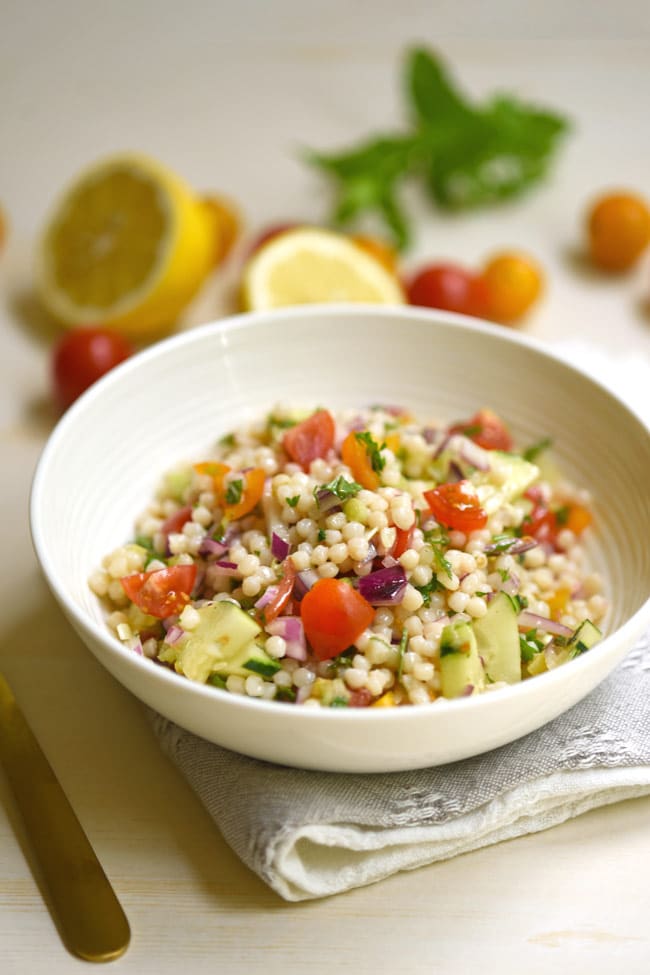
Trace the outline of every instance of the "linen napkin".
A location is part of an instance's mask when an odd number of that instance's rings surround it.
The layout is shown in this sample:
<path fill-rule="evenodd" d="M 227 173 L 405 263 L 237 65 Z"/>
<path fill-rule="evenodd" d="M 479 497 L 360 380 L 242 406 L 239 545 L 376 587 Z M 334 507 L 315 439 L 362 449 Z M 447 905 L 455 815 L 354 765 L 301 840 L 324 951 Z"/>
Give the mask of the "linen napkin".
<path fill-rule="evenodd" d="M 521 835 L 546 829 L 599 806 L 650 794 L 650 631 L 609 677 L 584 700 L 546 726 L 517 741 L 482 755 L 444 766 L 409 772 L 364 775 L 315 772 L 277 766 L 233 753 L 197 737 L 156 714 L 151 716 L 161 745 L 190 783 L 234 852 L 273 889 L 289 902 L 322 897 L 378 881 L 399 871 L 411 869 Z M 647 372 L 643 383 L 629 382 L 631 370 L 639 370 L 639 362 L 627 359 L 616 362 L 580 346 L 580 362 L 603 382 L 627 391 L 629 403 L 641 413 L 646 409 Z M 574 358 L 577 350 L 575 343 L 565 345 L 566 356 Z"/>

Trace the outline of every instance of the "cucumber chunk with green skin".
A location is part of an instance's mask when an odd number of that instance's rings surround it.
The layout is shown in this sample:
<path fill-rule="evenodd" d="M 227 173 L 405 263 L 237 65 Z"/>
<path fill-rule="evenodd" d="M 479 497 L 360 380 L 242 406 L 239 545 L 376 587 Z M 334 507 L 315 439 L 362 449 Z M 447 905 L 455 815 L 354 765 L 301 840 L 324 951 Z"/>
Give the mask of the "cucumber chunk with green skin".
<path fill-rule="evenodd" d="M 592 648 L 595 644 L 601 640 L 603 635 L 601 630 L 597 626 L 587 619 L 580 624 L 567 644 L 567 649 L 570 657 L 574 657 L 583 653 Z"/>
<path fill-rule="evenodd" d="M 467 622 L 446 625 L 441 634 L 440 653 L 440 670 L 442 695 L 446 698 L 455 698 L 468 695 L 483 689 L 485 684 L 485 672 L 478 651 L 476 638 L 472 628 Z"/>
<path fill-rule="evenodd" d="M 471 625 L 476 639 L 479 655 L 482 659 L 487 677 L 492 682 L 504 681 L 511 684 L 521 681 L 521 655 L 517 617 L 512 601 L 505 593 L 499 592 L 490 602 L 485 616 L 474 620 Z"/>
<path fill-rule="evenodd" d="M 159 654 L 159 660 L 174 664 L 176 671 L 197 682 L 205 683 L 212 674 L 248 676 L 252 672 L 244 668 L 242 658 L 251 659 L 260 649 L 253 644 L 261 628 L 255 620 L 233 603 L 225 600 L 209 604 L 197 610 L 200 620 L 196 627 L 185 633 L 174 645 L 165 645 Z"/>
<path fill-rule="evenodd" d="M 476 487 L 478 497 L 482 507 L 489 516 L 493 514 L 504 505 L 521 496 L 539 477 L 540 471 L 537 465 L 525 460 L 519 455 L 494 450 L 484 451 L 489 468 L 485 471 L 476 470 L 470 475 L 470 480 Z"/>
<path fill-rule="evenodd" d="M 256 641 L 247 646 L 234 658 L 230 661 L 228 673 L 244 676 L 254 673 L 264 677 L 271 677 L 282 668 L 279 662 L 270 656 Z"/>

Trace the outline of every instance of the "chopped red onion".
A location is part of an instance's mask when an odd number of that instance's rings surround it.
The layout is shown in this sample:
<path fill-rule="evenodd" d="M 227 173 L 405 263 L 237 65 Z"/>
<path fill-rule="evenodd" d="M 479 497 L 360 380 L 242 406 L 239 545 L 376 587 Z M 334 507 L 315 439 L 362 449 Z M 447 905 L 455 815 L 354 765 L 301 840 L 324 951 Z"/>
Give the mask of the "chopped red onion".
<path fill-rule="evenodd" d="M 210 568 L 215 575 L 228 576 L 236 576 L 240 574 L 239 569 L 236 563 L 228 561 L 219 560 L 213 563 Z"/>
<path fill-rule="evenodd" d="M 385 605 L 396 605 L 402 602 L 407 585 L 406 575 L 401 565 L 397 565 L 375 571 L 359 579 L 358 587 L 360 594 L 373 606 Z"/>
<path fill-rule="evenodd" d="M 326 512 L 341 507 L 341 500 L 335 493 L 326 488 L 322 488 L 317 491 L 315 495 L 318 507 L 321 512 Z"/>
<path fill-rule="evenodd" d="M 461 440 L 459 453 L 462 460 L 481 471 L 487 471 L 491 468 L 482 448 L 466 437 L 462 437 Z"/>
<path fill-rule="evenodd" d="M 442 453 L 448 445 L 452 435 L 447 433 L 442 439 L 435 450 L 432 456 L 433 459 L 437 459 Z"/>
<path fill-rule="evenodd" d="M 436 427 L 427 426 L 422 429 L 422 436 L 427 444 L 434 444 L 440 432 Z"/>
<path fill-rule="evenodd" d="M 141 641 L 138 636 L 135 636 L 126 641 L 126 645 L 128 649 L 136 653 L 137 655 L 144 656 L 144 653 Z"/>
<path fill-rule="evenodd" d="M 307 650 L 302 620 L 296 616 L 281 616 L 266 625 L 265 629 L 269 634 L 282 637 L 286 643 L 286 656 L 304 662 L 307 658 Z"/>
<path fill-rule="evenodd" d="M 459 696 L 464 697 L 471 696 L 474 690 L 474 684 L 468 683 L 463 690 Z"/>
<path fill-rule="evenodd" d="M 520 584 L 520 579 L 514 572 L 510 572 L 502 582 L 500 586 L 500 591 L 504 592 L 509 595 L 514 595 L 518 592 Z"/>
<path fill-rule="evenodd" d="M 572 629 L 556 621 L 529 611 L 524 609 L 518 616 L 518 624 L 520 628 L 527 629 L 539 629 L 557 636 L 569 638 L 573 635 Z"/>
<path fill-rule="evenodd" d="M 537 540 L 530 536 L 525 536 L 519 537 L 513 536 L 512 541 L 506 544 L 504 542 L 487 545 L 484 550 L 486 554 L 490 555 L 495 554 L 509 554 L 514 555 L 521 554 L 535 547 L 539 544 Z"/>
<path fill-rule="evenodd" d="M 206 536 L 202 541 L 199 550 L 199 555 L 206 557 L 219 557 L 223 555 L 228 551 L 228 547 L 225 543 Z"/>
<path fill-rule="evenodd" d="M 272 534 L 271 547 L 272 555 L 281 562 L 289 555 L 291 546 L 290 547 L 288 528 L 278 525 L 273 528 Z"/>
<path fill-rule="evenodd" d="M 294 584 L 293 595 L 299 602 L 320 578 L 315 570 L 309 569 L 297 573 Z"/>
<path fill-rule="evenodd" d="M 185 632 L 179 625 L 173 624 L 168 630 L 164 639 L 164 643 L 171 645 L 175 645 L 181 638 Z"/>
<path fill-rule="evenodd" d="M 277 595 L 278 591 L 278 586 L 274 585 L 270 585 L 254 604 L 255 609 L 263 609 L 273 601 Z"/>
<path fill-rule="evenodd" d="M 447 481 L 450 483 L 457 483 L 465 478 L 465 476 L 459 465 L 455 461 L 451 461 L 447 473 Z"/>

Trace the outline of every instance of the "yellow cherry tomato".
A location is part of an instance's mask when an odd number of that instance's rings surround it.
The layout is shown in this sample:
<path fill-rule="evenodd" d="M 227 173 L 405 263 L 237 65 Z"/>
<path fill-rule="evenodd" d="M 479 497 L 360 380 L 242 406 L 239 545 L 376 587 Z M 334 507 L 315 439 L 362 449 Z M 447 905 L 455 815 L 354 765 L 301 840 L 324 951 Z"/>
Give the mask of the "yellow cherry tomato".
<path fill-rule="evenodd" d="M 590 258 L 596 266 L 609 271 L 622 271 L 628 269 L 635 263 L 650 241 L 650 211 L 642 198 L 632 193 L 622 192 L 603 196 L 594 203 L 588 213 L 587 226 Z"/>
<path fill-rule="evenodd" d="M 543 286 L 543 273 L 538 263 L 526 253 L 513 251 L 497 254 L 488 261 L 482 275 L 487 291 L 488 318 L 506 324 L 515 323 L 527 313 L 540 296 Z"/>

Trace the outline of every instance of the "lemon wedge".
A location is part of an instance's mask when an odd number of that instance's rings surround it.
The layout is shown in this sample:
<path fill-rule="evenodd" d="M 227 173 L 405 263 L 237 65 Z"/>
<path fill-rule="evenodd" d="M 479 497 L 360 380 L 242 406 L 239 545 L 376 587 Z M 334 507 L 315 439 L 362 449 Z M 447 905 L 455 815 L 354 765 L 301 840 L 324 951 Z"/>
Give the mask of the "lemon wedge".
<path fill-rule="evenodd" d="M 45 307 L 62 323 L 69 326 L 102 324 L 134 339 L 150 339 L 170 330 L 213 266 L 214 224 L 200 201 L 180 177 L 157 162 L 143 155 L 129 154 L 105 159 L 81 175 L 58 202 L 43 233 L 37 270 L 39 290 Z"/>
<path fill-rule="evenodd" d="M 375 258 L 341 235 L 326 230 L 305 227 L 289 230 L 273 238 L 256 252 L 246 265 L 242 282 L 242 304 L 246 310 L 263 310 L 292 305 L 340 302 L 363 302 L 387 304 L 400 304 L 404 302 L 404 295 L 397 279 Z"/>

